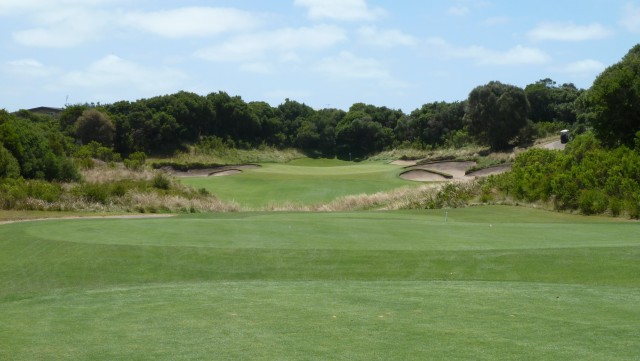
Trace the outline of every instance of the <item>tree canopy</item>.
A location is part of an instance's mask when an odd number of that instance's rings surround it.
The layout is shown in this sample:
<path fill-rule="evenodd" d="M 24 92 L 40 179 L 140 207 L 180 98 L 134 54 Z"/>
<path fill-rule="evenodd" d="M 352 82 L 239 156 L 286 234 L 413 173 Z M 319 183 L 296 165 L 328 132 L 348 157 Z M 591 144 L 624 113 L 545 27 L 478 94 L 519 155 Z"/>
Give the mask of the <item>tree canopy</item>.
<path fill-rule="evenodd" d="M 627 55 L 623 57 L 621 61 L 609 67 L 597 77 L 587 95 L 586 100 L 587 109 L 593 113 L 589 119 L 599 139 L 608 146 L 614 146 L 623 144 L 633 148 L 636 137 L 636 133 L 640 131 L 640 43 L 629 51 Z"/>
<path fill-rule="evenodd" d="M 477 87 L 471 91 L 468 99 L 465 118 L 468 123 L 470 133 L 481 142 L 490 146 L 494 149 L 506 149 L 510 143 L 519 133 L 520 129 L 527 125 L 527 118 L 530 108 L 525 92 L 520 88 L 494 81 L 485 85 Z"/>

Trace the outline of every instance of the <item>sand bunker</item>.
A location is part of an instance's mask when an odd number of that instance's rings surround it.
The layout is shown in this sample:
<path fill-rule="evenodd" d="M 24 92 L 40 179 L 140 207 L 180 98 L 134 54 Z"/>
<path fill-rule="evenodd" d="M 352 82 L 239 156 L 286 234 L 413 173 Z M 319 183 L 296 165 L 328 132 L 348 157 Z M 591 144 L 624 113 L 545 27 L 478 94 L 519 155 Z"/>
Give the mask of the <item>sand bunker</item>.
<path fill-rule="evenodd" d="M 504 173 L 511 170 L 512 166 L 511 164 L 502 164 L 500 165 L 499 165 L 487 168 L 468 174 L 468 176 L 475 177 L 485 177 L 490 175 L 494 175 Z"/>
<path fill-rule="evenodd" d="M 407 180 L 425 182 L 433 182 L 444 181 L 449 180 L 445 176 L 422 169 L 415 169 L 404 172 L 400 176 L 401 178 Z"/>
<path fill-rule="evenodd" d="M 430 170 L 451 175 L 454 179 L 459 180 L 463 180 L 469 178 L 465 174 L 466 170 L 476 165 L 476 162 L 470 161 L 447 161 L 443 162 L 436 162 L 432 163 L 424 164 L 414 167 L 414 169 L 419 169 Z"/>
<path fill-rule="evenodd" d="M 195 169 L 190 169 L 186 171 L 178 171 L 171 168 L 163 169 L 168 172 L 177 177 L 194 177 L 217 176 L 226 176 L 239 174 L 243 172 L 244 170 L 260 168 L 260 166 L 255 164 L 246 164 L 242 165 L 236 165 L 216 167 L 211 168 Z"/>
<path fill-rule="evenodd" d="M 414 166 L 418 163 L 417 162 L 416 160 L 397 160 L 392 162 L 389 164 L 402 166 L 405 167 L 410 166 Z"/>
<path fill-rule="evenodd" d="M 467 174 L 464 173 L 478 163 L 471 161 L 446 161 L 444 162 L 436 162 L 408 167 L 408 170 L 400 175 L 400 177 L 407 180 L 423 182 L 439 182 L 451 180 L 458 181 L 469 181 L 479 177 L 485 177 L 491 175 L 504 173 L 511 169 L 511 164 L 503 164 L 491 167 Z"/>
<path fill-rule="evenodd" d="M 233 169 L 229 170 L 221 171 L 210 173 L 209 176 L 219 177 L 217 176 L 226 176 L 238 174 L 242 173 L 242 171 L 238 169 Z"/>

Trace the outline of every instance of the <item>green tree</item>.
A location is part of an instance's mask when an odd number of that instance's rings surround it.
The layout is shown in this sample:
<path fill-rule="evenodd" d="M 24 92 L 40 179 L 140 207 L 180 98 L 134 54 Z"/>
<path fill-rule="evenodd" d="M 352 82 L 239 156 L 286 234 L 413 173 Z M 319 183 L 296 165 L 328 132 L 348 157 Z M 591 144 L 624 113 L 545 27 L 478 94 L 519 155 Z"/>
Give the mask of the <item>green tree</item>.
<path fill-rule="evenodd" d="M 8 116 L 0 125 L 0 142 L 4 147 L 18 162 L 21 176 L 25 178 L 53 180 L 76 180 L 79 176 L 70 159 L 64 154 L 56 154 L 50 140 L 57 137 L 50 136 L 49 132 L 60 132 L 46 123 L 34 123 L 27 119 Z M 10 159 L 8 163 L 14 163 Z"/>
<path fill-rule="evenodd" d="M 493 81 L 485 85 L 477 87 L 471 91 L 467 103 L 467 111 L 465 117 L 469 127 L 469 132 L 481 143 L 489 145 L 493 149 L 498 150 L 507 148 L 523 127 L 527 125 L 527 115 L 530 109 L 529 103 L 523 89 L 514 86 Z"/>
<path fill-rule="evenodd" d="M 88 109 L 83 111 L 81 116 L 75 121 L 75 135 L 83 144 L 87 144 L 93 141 L 95 141 L 105 146 L 112 147 L 116 129 L 113 122 L 108 115 L 96 109 Z"/>
<path fill-rule="evenodd" d="M 336 140 L 337 154 L 343 158 L 360 159 L 383 150 L 392 143 L 393 134 L 391 129 L 383 127 L 380 123 L 374 121 L 365 113 L 360 110 L 355 112 L 349 112 L 339 124 L 336 129 Z"/>
<path fill-rule="evenodd" d="M 587 95 L 587 106 L 594 115 L 590 118 L 591 124 L 599 139 L 608 146 L 615 146 L 623 144 L 633 148 L 636 132 L 640 131 L 640 43 L 631 49 L 619 62 L 609 67 L 597 77 Z"/>
<path fill-rule="evenodd" d="M 408 125 L 401 120 L 395 130 L 398 137 L 403 132 L 405 132 L 404 139 L 399 140 L 412 142 L 417 140 L 424 145 L 442 145 L 450 134 L 463 128 L 465 111 L 463 102 L 448 103 L 444 102 L 435 102 L 423 105 L 420 109 L 417 109 L 410 114 L 410 120 Z M 407 139 L 407 134 L 414 137 L 413 139 Z"/>
<path fill-rule="evenodd" d="M 0 143 L 0 178 L 18 178 L 20 175 L 20 167 L 18 162 L 16 158 L 12 155 L 10 151 L 8 150 Z"/>

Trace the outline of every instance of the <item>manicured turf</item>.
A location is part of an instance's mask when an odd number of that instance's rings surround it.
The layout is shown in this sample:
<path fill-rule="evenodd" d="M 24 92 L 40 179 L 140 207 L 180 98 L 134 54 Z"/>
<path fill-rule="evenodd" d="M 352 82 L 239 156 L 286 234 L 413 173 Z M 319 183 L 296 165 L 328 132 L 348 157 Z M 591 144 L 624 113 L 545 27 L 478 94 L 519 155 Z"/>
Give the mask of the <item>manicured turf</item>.
<path fill-rule="evenodd" d="M 335 160 L 326 160 L 302 159 L 285 164 L 264 164 L 258 169 L 245 170 L 242 174 L 222 177 L 208 177 L 184 178 L 180 180 L 185 184 L 199 189 L 204 188 L 219 198 L 226 201 L 235 201 L 241 205 L 255 208 L 270 205 L 283 205 L 287 204 L 308 205 L 325 203 L 342 196 L 358 194 L 369 194 L 393 189 L 404 186 L 417 185 L 417 183 L 400 179 L 398 175 L 401 171 L 401 167 L 389 164 L 368 162 L 364 163 L 354 163 Z"/>
<path fill-rule="evenodd" d="M 640 353 L 640 224 L 607 218 L 591 218 L 513 207 L 483 207 L 445 211 L 421 211 L 332 213 L 251 213 L 186 215 L 160 219 L 108 219 L 54 220 L 0 225 L 0 360 L 101 360 L 284 359 L 307 360 L 407 360 L 411 359 L 508 360 L 635 360 Z"/>

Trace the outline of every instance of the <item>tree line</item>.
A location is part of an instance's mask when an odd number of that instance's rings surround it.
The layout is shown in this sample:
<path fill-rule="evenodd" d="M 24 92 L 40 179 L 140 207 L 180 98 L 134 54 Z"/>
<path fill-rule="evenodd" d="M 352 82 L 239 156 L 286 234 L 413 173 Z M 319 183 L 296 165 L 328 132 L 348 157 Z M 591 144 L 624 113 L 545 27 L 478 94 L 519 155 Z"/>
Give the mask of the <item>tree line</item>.
<path fill-rule="evenodd" d="M 523 89 L 498 82 L 493 82 L 473 89 L 468 100 L 453 103 L 441 102 L 428 103 L 408 114 L 400 110 L 360 103 L 354 104 L 346 111 L 335 109 L 316 110 L 305 104 L 289 99 L 275 107 L 263 102 L 245 102 L 240 96 L 231 96 L 224 92 L 211 93 L 205 96 L 184 92 L 133 101 L 122 101 L 94 108 L 84 105 L 75 105 L 66 108 L 59 119 L 62 131 L 84 144 L 95 141 L 120 153 L 127 154 L 138 151 L 158 155 L 169 155 L 185 147 L 211 137 L 219 138 L 229 146 L 247 148 L 265 145 L 280 148 L 297 148 L 314 157 L 333 157 L 361 159 L 389 148 L 400 147 L 422 148 L 457 145 L 471 141 L 489 145 L 496 149 L 502 149 L 531 140 L 536 123 L 553 123 L 571 125 L 577 121 L 575 102 L 584 91 L 570 84 L 556 85 L 551 79 L 544 79 Z M 529 132 L 528 138 L 523 132 L 524 128 Z"/>
<path fill-rule="evenodd" d="M 575 129 L 592 128 L 605 146 L 613 147 L 624 144 L 633 148 L 640 122 L 640 45 L 637 45 L 618 63 L 605 70 L 588 90 L 580 89 L 569 83 L 559 85 L 550 79 L 543 79 L 521 88 L 495 81 L 477 87 L 470 92 L 468 99 L 457 102 L 431 102 L 407 114 L 397 109 L 360 103 L 352 105 L 347 111 L 336 109 L 314 109 L 303 103 L 287 99 L 276 107 L 264 102 L 245 102 L 240 96 L 232 96 L 222 91 L 203 96 L 185 91 L 136 101 L 121 101 L 105 105 L 73 105 L 66 107 L 60 116 L 54 119 L 21 111 L 15 114 L 0 111 L 0 177 L 14 176 L 16 172 L 22 177 L 64 180 L 78 177 L 67 157 L 74 155 L 84 146 L 92 145 L 93 153 L 100 152 L 108 157 L 127 156 L 132 154 L 171 155 L 192 145 L 218 144 L 226 147 L 251 148 L 263 145 L 279 148 L 298 148 L 311 157 L 337 157 L 345 159 L 362 159 L 386 149 L 403 147 L 407 148 L 458 147 L 472 142 L 486 145 L 498 150 L 528 143 L 541 132 L 569 127 Z"/>

